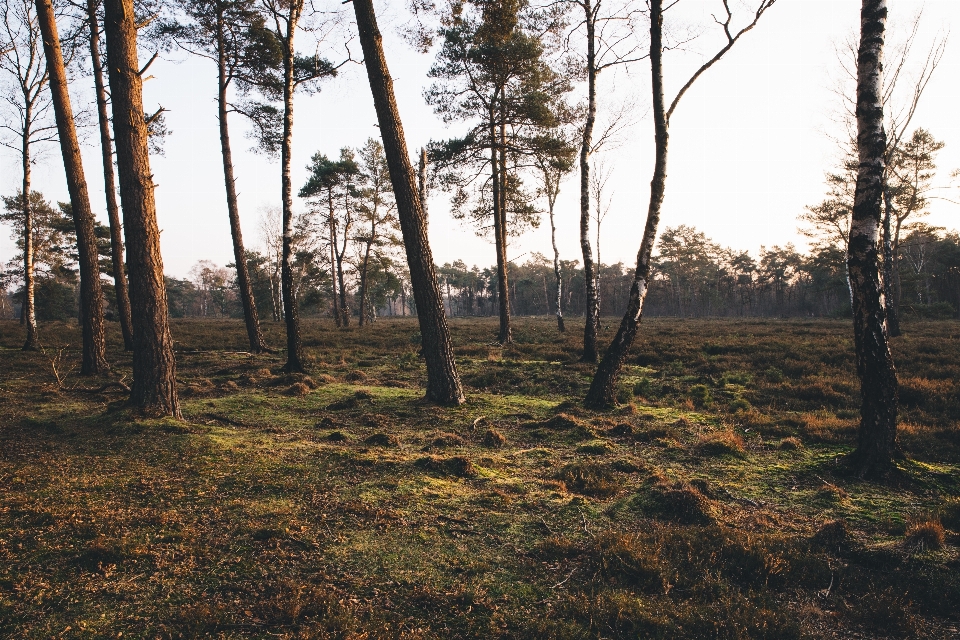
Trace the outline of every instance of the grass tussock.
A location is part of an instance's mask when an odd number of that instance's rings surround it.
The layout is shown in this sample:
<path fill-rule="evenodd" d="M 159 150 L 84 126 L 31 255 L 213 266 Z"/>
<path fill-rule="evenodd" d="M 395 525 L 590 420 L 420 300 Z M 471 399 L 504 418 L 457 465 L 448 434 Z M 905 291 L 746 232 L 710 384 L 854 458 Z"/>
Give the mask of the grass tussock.
<path fill-rule="evenodd" d="M 944 548 L 946 539 L 944 527 L 939 519 L 929 516 L 919 516 L 909 520 L 904 537 L 904 545 L 909 549 L 919 551 L 938 551 Z"/>
<path fill-rule="evenodd" d="M 743 438 L 737 434 L 730 430 L 723 430 L 710 433 L 701 437 L 695 448 L 696 453 L 701 456 L 715 457 L 720 456 L 744 457 L 746 453 Z"/>

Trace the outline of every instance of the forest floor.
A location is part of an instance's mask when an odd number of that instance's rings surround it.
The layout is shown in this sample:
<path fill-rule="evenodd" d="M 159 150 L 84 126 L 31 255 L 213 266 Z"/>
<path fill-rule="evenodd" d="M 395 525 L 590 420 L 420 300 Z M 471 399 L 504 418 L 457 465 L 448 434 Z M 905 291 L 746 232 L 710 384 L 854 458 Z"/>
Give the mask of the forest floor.
<path fill-rule="evenodd" d="M 514 346 L 495 347 L 496 319 L 453 319 L 451 328 L 468 402 L 460 408 L 441 408 L 422 401 L 423 368 L 415 319 L 383 319 L 369 327 L 338 330 L 324 320 L 303 323 L 310 377 L 279 375 L 282 355 L 249 355 L 241 321 L 174 321 L 184 421 L 139 418 L 125 406 L 125 392 L 111 381 L 130 382 L 130 361 L 111 326 L 111 378 L 77 377 L 79 331 L 73 324 L 41 324 L 44 353 L 21 353 L 22 330 L 14 321 L 0 324 L 0 636 L 14 638 L 884 638 L 960 638 L 960 322 L 908 323 L 893 345 L 901 383 L 903 461 L 889 482 L 864 482 L 846 474 L 840 461 L 855 439 L 858 393 L 849 323 L 836 321 L 645 319 L 637 346 L 625 369 L 617 410 L 600 414 L 579 408 L 593 368 L 577 362 L 581 325 L 558 335 L 553 319 L 517 318 Z M 265 325 L 270 344 L 283 345 L 280 324 Z M 610 318 L 602 339 L 608 342 L 617 321 Z"/>

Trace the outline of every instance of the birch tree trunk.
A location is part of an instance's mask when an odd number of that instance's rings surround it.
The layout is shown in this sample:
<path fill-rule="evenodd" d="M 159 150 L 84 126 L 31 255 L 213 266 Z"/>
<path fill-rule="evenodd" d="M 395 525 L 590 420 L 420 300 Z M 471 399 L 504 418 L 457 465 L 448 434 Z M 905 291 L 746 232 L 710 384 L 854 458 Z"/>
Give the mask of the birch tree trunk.
<path fill-rule="evenodd" d="M 130 300 L 124 258 L 123 234 L 117 197 L 116 180 L 113 163 L 113 142 L 111 136 L 105 85 L 100 51 L 99 24 L 97 13 L 98 4 L 96 0 L 87 0 L 87 9 L 90 32 L 90 49 L 94 78 L 101 143 L 101 151 L 108 218 L 111 235 L 111 256 L 118 317 L 122 333 L 125 351 L 133 351 L 133 339 Z"/>
<path fill-rule="evenodd" d="M 562 314 L 562 280 L 559 253 L 556 241 L 556 232 L 554 212 L 555 204 L 555 192 L 551 191 L 549 196 L 548 207 L 549 218 L 551 227 L 551 239 L 554 256 L 554 270 L 556 282 L 556 313 L 558 328 L 559 333 L 565 333 L 564 320 Z"/>
<path fill-rule="evenodd" d="M 857 370 L 861 383 L 861 419 L 858 431 L 858 447 L 850 457 L 850 461 L 860 476 L 883 475 L 893 467 L 893 457 L 900 454 L 896 440 L 898 401 L 898 386 L 895 368 L 888 343 L 885 308 L 878 251 L 878 238 L 882 217 L 884 160 L 886 137 L 883 125 L 882 84 L 882 63 L 887 11 L 886 0 L 861 0 L 861 35 L 858 54 L 857 102 L 856 106 L 859 164 L 850 233 L 848 264 L 854 300 L 854 330 Z"/>
<path fill-rule="evenodd" d="M 284 75 L 283 98 L 284 103 L 283 136 L 281 152 L 282 188 L 282 214 L 283 240 L 281 274 L 281 288 L 287 337 L 287 361 L 283 370 L 289 372 L 304 372 L 304 366 L 298 307 L 294 289 L 292 264 L 293 254 L 293 195 L 291 174 L 294 94 L 294 37 L 302 9 L 302 2 L 296 1 L 290 3 L 286 36 L 282 38 Z"/>
<path fill-rule="evenodd" d="M 168 321 L 168 310 L 160 248 L 160 233 L 157 225 L 153 177 L 150 167 L 147 129 L 143 113 L 142 82 L 139 72 L 133 0 L 105 0 L 105 29 L 108 51 L 108 64 L 121 198 L 127 244 L 134 343 L 131 403 L 148 413 L 181 417 L 175 377 L 175 359 Z"/>
<path fill-rule="evenodd" d="M 227 94 L 228 86 L 225 36 L 222 13 L 218 13 L 217 20 L 218 86 L 218 108 L 219 128 L 228 214 L 232 238 L 237 276 L 238 293 L 242 304 L 250 351 L 254 353 L 268 352 L 260 326 L 247 264 L 241 229 L 233 161 L 228 126 L 228 113 Z"/>
<path fill-rule="evenodd" d="M 377 24 L 372 0 L 354 0 L 358 31 L 396 200 L 398 216 L 403 237 L 417 311 L 427 372 L 426 398 L 439 404 L 458 405 L 464 402 L 463 391 L 455 363 L 451 340 L 443 308 L 443 303 L 436 276 L 434 262 L 427 235 L 423 204 L 418 193 L 415 173 L 411 163 L 389 73 L 382 46 L 382 40 Z"/>
<path fill-rule="evenodd" d="M 82 345 L 81 375 L 98 375 L 109 371 L 105 353 L 103 299 L 93 215 L 83 168 L 80 148 L 76 133 L 54 10 L 51 0 L 36 0 L 38 22 L 42 37 L 51 94 L 77 238 L 78 258 L 80 276 Z"/>
<path fill-rule="evenodd" d="M 24 240 L 23 244 L 24 256 L 24 294 L 21 312 L 21 323 L 25 325 L 26 331 L 26 337 L 23 350 L 35 350 L 39 348 L 39 343 L 35 310 L 35 283 L 33 257 L 34 252 L 33 243 L 33 225 L 32 210 L 30 201 L 31 187 L 31 179 L 30 130 L 26 127 L 23 134 L 22 155 L 22 163 L 23 177 L 22 186 L 24 230 Z M 32 121 L 31 110 L 31 104 L 26 104 L 24 122 L 28 123 Z"/>
<path fill-rule="evenodd" d="M 589 235 L 590 211 L 590 157 L 592 149 L 592 139 L 597 115 L 596 86 L 597 75 L 595 41 L 595 18 L 591 0 L 583 0 L 582 5 L 585 12 L 585 24 L 587 32 L 587 86 L 588 92 L 587 115 L 584 125 L 580 156 L 580 242 L 583 261 L 585 292 L 585 315 L 584 344 L 581 362 L 596 363 L 598 358 L 597 341 L 597 333 L 599 317 L 599 301 L 596 283 L 596 270 L 593 259 L 592 246 Z"/>
<path fill-rule="evenodd" d="M 655 164 L 645 229 L 637 259 L 637 264 L 625 314 L 621 322 L 617 333 L 599 365 L 584 402 L 586 407 L 601 409 L 615 405 L 616 387 L 623 362 L 636 335 L 641 320 L 643 304 L 648 289 L 651 265 L 652 250 L 654 246 L 665 192 L 668 143 L 668 119 L 664 97 L 662 66 L 662 0 L 652 0 L 650 4 L 650 52 L 653 116 L 655 131 Z"/>

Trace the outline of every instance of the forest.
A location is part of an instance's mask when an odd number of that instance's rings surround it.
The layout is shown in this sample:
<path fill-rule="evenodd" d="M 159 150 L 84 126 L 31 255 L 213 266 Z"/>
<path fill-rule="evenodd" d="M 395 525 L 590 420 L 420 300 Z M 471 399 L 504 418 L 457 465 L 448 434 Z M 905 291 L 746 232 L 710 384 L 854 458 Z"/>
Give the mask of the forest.
<path fill-rule="evenodd" d="M 0 305 L 0 636 L 15 638 L 923 638 L 957 638 L 960 621 L 960 233 L 929 222 L 935 202 L 956 205 L 941 154 L 948 145 L 917 116 L 948 50 L 946 32 L 922 38 L 923 13 L 897 23 L 884 0 L 860 0 L 857 36 L 835 50 L 842 72 L 836 164 L 824 168 L 825 195 L 792 214 L 806 245 L 768 243 L 756 252 L 725 246 L 694 225 L 666 216 L 671 168 L 689 161 L 671 136 L 671 119 L 789 0 L 704 0 L 702 17 L 691 0 L 412 0 L 403 3 L 303 0 L 3 0 L 0 46 L 0 146 L 18 168 L 15 190 L 0 196 L 13 254 L 1 258 Z M 144 87 L 161 55 L 205 61 L 218 141 L 215 174 L 233 261 L 198 260 L 185 275 L 169 272 L 155 165 L 174 139 L 166 109 L 145 99 Z M 375 111 L 377 137 L 312 153 L 305 174 L 294 167 L 294 145 L 319 119 L 294 98 L 317 95 L 350 72 Z M 635 119 L 643 123 L 650 171 L 634 234 L 614 224 L 611 164 Z M 446 129 L 419 148 L 410 147 L 389 65 L 411 52 L 432 59 L 421 98 Z M 486 264 L 435 260 L 438 226 L 449 217 L 491 245 Z M 254 227 L 242 196 L 246 154 L 269 157 L 278 188 Z M 643 72 L 642 93 L 619 105 L 602 78 Z M 559 203 L 575 190 L 577 255 L 565 253 L 568 210 Z M 543 226 L 551 245 L 518 254 L 521 238 Z M 67 199 L 49 198 L 47 165 L 65 182 Z M 693 43 L 705 49 L 693 65 L 674 62 Z M 635 263 L 610 247 L 635 236 Z"/>

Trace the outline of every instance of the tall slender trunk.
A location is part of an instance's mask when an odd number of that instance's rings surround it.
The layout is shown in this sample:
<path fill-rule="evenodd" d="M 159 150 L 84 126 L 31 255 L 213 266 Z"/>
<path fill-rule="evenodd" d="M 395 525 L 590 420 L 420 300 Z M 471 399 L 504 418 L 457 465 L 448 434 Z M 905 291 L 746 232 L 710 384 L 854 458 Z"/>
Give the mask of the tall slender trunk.
<path fill-rule="evenodd" d="M 339 281 L 340 309 L 343 327 L 348 327 L 350 319 L 350 311 L 347 305 L 344 273 L 343 264 L 349 238 L 350 227 L 352 222 L 349 207 L 349 195 L 345 196 L 345 220 L 342 246 L 336 251 L 337 264 L 337 277 Z"/>
<path fill-rule="evenodd" d="M 105 0 L 105 28 L 108 51 L 108 63 L 121 198 L 128 256 L 134 344 L 131 402 L 145 412 L 181 417 L 176 385 L 174 351 L 168 323 L 168 311 L 156 214 L 153 177 L 149 159 L 147 129 L 143 113 L 142 82 L 139 71 L 133 0 Z"/>
<path fill-rule="evenodd" d="M 77 238 L 81 296 L 82 353 L 81 375 L 100 375 L 110 370 L 105 354 L 103 298 L 98 259 L 99 255 L 94 227 L 94 220 L 83 168 L 80 148 L 76 133 L 54 10 L 51 0 L 36 0 L 38 23 L 41 31 L 51 94 Z"/>
<path fill-rule="evenodd" d="M 901 335 L 898 308 L 898 300 L 895 295 L 894 271 L 898 268 L 895 263 L 891 225 L 893 214 L 893 199 L 885 170 L 883 184 L 883 193 L 884 209 L 882 225 L 882 236 L 883 252 L 882 256 L 883 272 L 883 290 L 889 337 L 896 337 Z"/>
<path fill-rule="evenodd" d="M 228 126 L 228 110 L 227 97 L 228 83 L 223 16 L 220 12 L 217 17 L 218 87 L 218 108 L 219 128 L 228 213 L 234 253 L 237 276 L 238 293 L 242 305 L 250 350 L 253 354 L 267 351 L 260 325 L 252 289 L 242 236 L 233 161 Z"/>
<path fill-rule="evenodd" d="M 492 196 L 497 267 L 499 326 L 498 340 L 502 344 L 508 344 L 512 338 L 510 330 L 509 317 L 509 311 L 506 244 L 506 227 L 504 223 L 502 190 L 503 186 L 501 174 L 505 168 L 500 165 L 501 156 L 498 152 L 497 133 L 493 108 L 490 108 L 490 141 Z"/>
<path fill-rule="evenodd" d="M 596 66 L 595 35 L 595 16 L 591 0 L 583 0 L 582 5 L 585 11 L 585 23 L 587 31 L 587 115 L 584 124 L 580 154 L 580 242 L 584 268 L 585 298 L 585 315 L 584 344 L 581 362 L 596 363 L 598 358 L 597 341 L 597 333 L 599 313 L 599 302 L 596 279 L 596 272 L 589 235 L 590 217 L 590 157 L 592 150 L 592 139 L 597 115 L 596 84 L 598 73 Z"/>
<path fill-rule="evenodd" d="M 99 26 L 97 15 L 98 2 L 94 0 L 87 0 L 87 8 L 90 32 L 90 48 L 94 77 L 101 145 L 101 151 L 108 218 L 111 235 L 111 257 L 118 317 L 121 328 L 125 351 L 133 351 L 133 339 L 130 300 L 124 258 L 123 232 L 117 200 L 117 191 L 113 160 L 113 143 L 111 137 L 105 83 L 100 51 Z"/>
<path fill-rule="evenodd" d="M 359 326 L 364 327 L 366 320 L 367 275 L 372 244 L 376 235 L 377 206 L 375 203 L 372 216 L 370 236 L 366 243 L 364 255 L 361 266 L 359 294 L 360 294 L 360 305 Z"/>
<path fill-rule="evenodd" d="M 23 200 L 22 204 L 24 224 L 24 291 L 20 322 L 26 326 L 26 338 L 22 350 L 34 350 L 39 348 L 39 343 L 35 310 L 35 292 L 33 232 L 33 219 L 30 199 L 31 189 L 31 177 L 30 132 L 29 128 L 25 128 L 22 141 L 22 168 L 23 172 L 22 191 Z M 25 111 L 24 123 L 32 122 L 32 105 L 27 104 Z"/>
<path fill-rule="evenodd" d="M 427 235 L 423 204 L 418 193 L 415 173 L 411 163 L 393 89 L 393 83 L 384 56 L 381 37 L 376 21 L 372 0 L 353 0 L 358 31 L 396 200 L 398 216 L 404 241 L 422 339 L 422 348 L 427 370 L 426 398 L 442 404 L 457 405 L 464 403 L 462 387 L 456 367 L 449 331 L 443 309 L 443 303 L 437 280 L 434 262 Z"/>
<path fill-rule="evenodd" d="M 554 270 L 556 282 L 556 313 L 558 328 L 559 333 L 565 333 L 565 327 L 562 312 L 562 280 L 559 253 L 556 240 L 556 230 L 554 213 L 555 201 L 555 196 L 551 195 L 549 201 L 549 217 L 551 228 L 551 239 L 554 256 Z"/>
<path fill-rule="evenodd" d="M 428 223 L 427 190 L 427 174 L 428 160 L 426 147 L 421 148 L 418 171 L 418 192 L 423 208 L 424 222 Z"/>
<path fill-rule="evenodd" d="M 861 17 L 861 36 L 858 53 L 857 118 L 859 164 L 849 242 L 848 263 L 854 295 L 854 330 L 857 370 L 861 383 L 861 417 L 858 433 L 858 446 L 849 459 L 860 475 L 883 475 L 892 468 L 894 455 L 901 455 L 897 443 L 898 382 L 892 356 L 889 348 L 877 242 L 882 219 L 884 156 L 886 137 L 883 125 L 882 82 L 882 61 L 887 13 L 886 0 L 862 0 Z"/>
<path fill-rule="evenodd" d="M 284 103 L 283 136 L 281 152 L 282 188 L 282 209 L 283 241 L 281 275 L 281 288 L 287 337 L 287 361 L 284 368 L 287 372 L 304 372 L 304 362 L 297 301 L 295 297 L 292 266 L 293 252 L 293 196 L 291 172 L 293 124 L 294 120 L 294 38 L 300 11 L 295 1 L 291 6 L 287 24 L 287 32 L 283 41 L 283 59 L 284 75 L 283 98 Z"/>
<path fill-rule="evenodd" d="M 331 275 L 332 297 L 332 311 L 337 328 L 342 327 L 342 314 L 340 308 L 338 293 L 336 273 L 336 245 L 337 239 L 336 220 L 334 212 L 334 201 L 331 187 L 328 187 L 328 206 L 329 204 L 328 219 Z"/>
<path fill-rule="evenodd" d="M 637 259 L 637 265 L 625 313 L 617 333 L 599 365 L 584 403 L 589 408 L 606 408 L 615 404 L 616 387 L 623 362 L 638 330 L 642 314 L 643 304 L 649 285 L 652 249 L 655 243 L 665 190 L 668 144 L 669 140 L 668 123 L 664 100 L 662 64 L 662 0 L 651 0 L 650 29 L 650 51 L 653 115 L 655 130 L 655 164 L 645 229 Z"/>
<path fill-rule="evenodd" d="M 498 148 L 499 164 L 499 224 L 500 230 L 497 250 L 498 266 L 500 329 L 498 339 L 501 344 L 512 344 L 511 313 L 509 279 L 509 266 L 507 250 L 508 243 L 507 190 L 508 177 L 507 172 L 505 130 L 505 125 L 502 119 L 503 111 L 501 107 L 501 121 L 499 125 L 499 144 L 494 146 Z"/>

